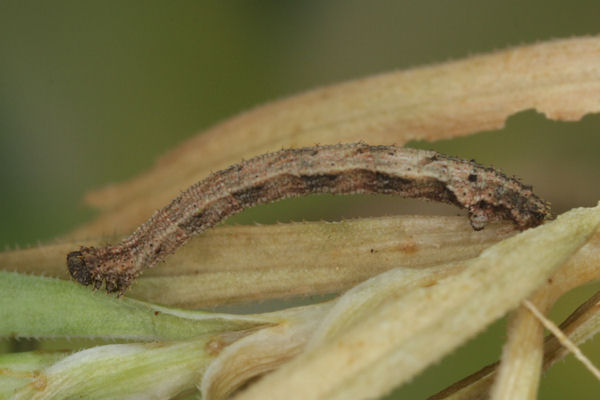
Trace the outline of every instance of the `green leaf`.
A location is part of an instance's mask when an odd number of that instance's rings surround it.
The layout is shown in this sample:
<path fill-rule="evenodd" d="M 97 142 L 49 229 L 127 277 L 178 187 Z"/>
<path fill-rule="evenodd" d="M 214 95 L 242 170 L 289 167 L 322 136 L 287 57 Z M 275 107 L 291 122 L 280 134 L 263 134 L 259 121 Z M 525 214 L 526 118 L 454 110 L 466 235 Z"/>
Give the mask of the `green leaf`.
<path fill-rule="evenodd" d="M 168 308 L 128 298 L 119 298 L 100 292 L 94 292 L 75 283 L 51 278 L 27 275 L 4 271 L 0 271 L 0 337 L 60 337 L 113 338 L 139 340 L 169 340 L 190 338 L 209 333 L 247 329 L 274 322 L 269 319 L 252 316 L 239 316 Z"/>

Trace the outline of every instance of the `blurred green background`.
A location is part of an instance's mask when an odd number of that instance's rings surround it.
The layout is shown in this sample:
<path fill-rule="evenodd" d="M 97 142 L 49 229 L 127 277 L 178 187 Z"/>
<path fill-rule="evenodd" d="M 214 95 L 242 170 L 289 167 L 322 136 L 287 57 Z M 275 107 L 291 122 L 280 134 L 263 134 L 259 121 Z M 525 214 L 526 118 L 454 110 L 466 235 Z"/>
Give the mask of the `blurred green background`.
<path fill-rule="evenodd" d="M 450 60 L 510 46 L 557 38 L 600 33 L 600 2 L 594 1 L 392 1 L 118 1 L 0 1 L 0 247 L 28 246 L 63 234 L 95 215 L 81 200 L 85 191 L 132 177 L 148 168 L 161 154 L 210 125 L 258 104 L 319 86 L 387 71 Z M 509 118 L 505 129 L 450 141 L 410 144 L 493 164 L 533 185 L 541 196 L 551 201 L 556 214 L 576 206 L 593 206 L 600 198 L 599 115 L 591 115 L 576 123 L 553 122 L 530 110 Z M 260 207 L 233 218 L 233 222 L 264 222 L 423 212 L 455 212 L 444 208 L 390 198 L 355 197 L 333 198 L 321 196 Z M 389 398 L 423 398 L 499 357 L 505 325 L 502 321 Z M 571 357 L 543 377 L 540 399 L 596 399 L 600 384 Z M 552 314 L 559 321 L 600 285 L 590 285 L 565 298 Z M 600 365 L 600 346 L 597 341 L 582 348 Z"/>

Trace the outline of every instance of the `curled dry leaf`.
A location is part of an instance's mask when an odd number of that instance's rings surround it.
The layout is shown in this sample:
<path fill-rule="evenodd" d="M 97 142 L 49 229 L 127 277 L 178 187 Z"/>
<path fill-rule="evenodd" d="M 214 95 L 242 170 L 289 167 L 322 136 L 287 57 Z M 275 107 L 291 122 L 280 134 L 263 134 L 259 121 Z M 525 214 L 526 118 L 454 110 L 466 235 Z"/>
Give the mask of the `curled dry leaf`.
<path fill-rule="evenodd" d="M 394 387 L 406 381 L 511 309 L 549 278 L 595 231 L 600 223 L 600 206 L 595 208 L 571 210 L 552 222 L 505 240 L 484 251 L 478 258 L 465 262 L 466 268 L 462 273 L 443 279 L 433 286 L 420 288 L 398 298 L 392 296 L 369 313 L 362 311 L 356 320 L 349 325 L 356 303 L 350 300 L 348 309 L 337 313 L 347 328 L 332 337 L 327 335 L 299 357 L 240 394 L 239 399 L 299 398 L 306 399 L 371 398 L 385 394 Z M 370 293 L 373 288 L 365 286 Z"/>
<path fill-rule="evenodd" d="M 577 120 L 587 113 L 600 111 L 600 37 L 585 37 L 539 43 L 436 65 L 389 73 L 314 90 L 260 107 L 230 119 L 187 141 L 160 160 L 150 172 L 124 184 L 116 185 L 88 195 L 87 202 L 105 210 L 96 220 L 76 231 L 73 236 L 81 238 L 98 236 L 110 232 L 129 232 L 187 187 L 205 177 L 212 171 L 224 168 L 243 159 L 282 148 L 309 146 L 319 143 L 331 143 L 365 141 L 372 144 L 402 144 L 417 139 L 431 140 L 444 139 L 502 127 L 506 118 L 517 112 L 532 108 L 555 120 Z"/>

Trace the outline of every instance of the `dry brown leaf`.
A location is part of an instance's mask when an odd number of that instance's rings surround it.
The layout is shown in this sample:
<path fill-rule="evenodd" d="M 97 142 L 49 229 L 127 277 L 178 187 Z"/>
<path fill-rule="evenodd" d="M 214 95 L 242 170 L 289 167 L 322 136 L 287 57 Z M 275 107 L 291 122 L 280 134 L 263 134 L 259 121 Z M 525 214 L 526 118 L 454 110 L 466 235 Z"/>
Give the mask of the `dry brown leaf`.
<path fill-rule="evenodd" d="M 98 218 L 75 232 L 74 237 L 82 238 L 100 236 L 108 232 L 129 232 L 159 208 L 166 204 L 182 190 L 205 177 L 212 171 L 224 168 L 245 158 L 286 147 L 294 147 L 343 142 L 365 141 L 372 144 L 403 144 L 413 139 L 435 140 L 449 138 L 502 127 L 507 117 L 520 111 L 533 108 L 552 119 L 574 121 L 589 113 L 600 111 L 600 37 L 581 37 L 529 45 L 441 64 L 384 74 L 318 89 L 262 106 L 232 118 L 187 141 L 161 159 L 153 169 L 136 179 L 92 193 L 87 198 L 89 203 L 105 210 Z"/>

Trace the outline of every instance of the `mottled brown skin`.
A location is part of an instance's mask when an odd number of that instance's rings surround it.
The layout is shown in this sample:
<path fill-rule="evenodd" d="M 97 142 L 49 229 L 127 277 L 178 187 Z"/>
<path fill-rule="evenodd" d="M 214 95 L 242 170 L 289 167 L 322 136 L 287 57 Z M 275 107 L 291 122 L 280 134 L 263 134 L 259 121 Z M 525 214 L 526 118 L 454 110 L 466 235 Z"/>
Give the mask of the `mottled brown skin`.
<path fill-rule="evenodd" d="M 201 233 L 229 216 L 249 207 L 286 198 L 315 193 L 348 194 L 359 193 L 381 193 L 433 200 L 456 205 L 467 210 L 474 230 L 481 230 L 489 220 L 502 219 L 510 220 L 520 229 L 537 226 L 550 215 L 549 204 L 534 195 L 531 188 L 489 167 L 430 151 L 411 149 L 394 146 L 373 146 L 357 143 L 284 150 L 259 156 L 215 173 L 192 186 L 153 216 L 119 244 L 102 248 L 84 247 L 67 255 L 67 263 L 71 276 L 80 283 L 98 288 L 105 282 L 107 292 L 123 293 L 144 268 L 149 268 L 172 253 L 192 236 Z"/>

